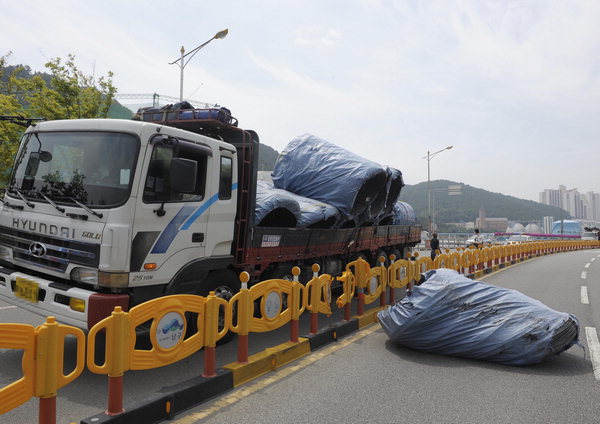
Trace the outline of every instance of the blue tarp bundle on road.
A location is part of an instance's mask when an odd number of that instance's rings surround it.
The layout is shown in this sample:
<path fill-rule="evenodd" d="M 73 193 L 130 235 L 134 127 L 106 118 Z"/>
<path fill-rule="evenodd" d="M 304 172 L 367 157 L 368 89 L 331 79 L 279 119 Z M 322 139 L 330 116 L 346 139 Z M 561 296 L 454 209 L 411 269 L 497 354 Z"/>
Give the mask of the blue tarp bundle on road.
<path fill-rule="evenodd" d="M 361 214 L 368 214 L 365 219 L 376 217 L 385 205 L 386 194 L 381 192 L 386 190 L 387 176 L 386 169 L 376 163 L 367 160 L 344 149 L 310 134 L 306 134 L 293 139 L 278 157 L 273 173 L 273 186 L 337 207 L 344 220 L 358 220 Z"/>
<path fill-rule="evenodd" d="M 379 322 L 390 339 L 398 344 L 432 353 L 486 360 L 513 365 L 526 365 L 538 363 L 548 356 L 562 352 L 578 341 L 578 320 L 574 315 L 558 312 L 535 300 L 517 291 L 498 287 L 469 279 L 453 270 L 440 269 L 429 271 L 425 274 L 426 281 L 413 289 L 413 293 L 390 307 L 378 313 Z"/>

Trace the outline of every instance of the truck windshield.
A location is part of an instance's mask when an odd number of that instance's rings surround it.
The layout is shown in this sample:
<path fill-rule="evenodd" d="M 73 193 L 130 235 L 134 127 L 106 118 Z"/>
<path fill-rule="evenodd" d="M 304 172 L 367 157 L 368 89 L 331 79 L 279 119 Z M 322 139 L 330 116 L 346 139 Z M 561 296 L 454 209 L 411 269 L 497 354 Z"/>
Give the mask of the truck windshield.
<path fill-rule="evenodd" d="M 89 206 L 100 207 L 113 207 L 124 203 L 129 196 L 139 149 L 139 141 L 134 135 L 109 132 L 42 132 L 25 134 L 12 174 L 7 193 L 18 198 L 18 191 L 30 200 L 47 201 L 42 194 L 58 203 L 72 204 L 74 199 Z"/>

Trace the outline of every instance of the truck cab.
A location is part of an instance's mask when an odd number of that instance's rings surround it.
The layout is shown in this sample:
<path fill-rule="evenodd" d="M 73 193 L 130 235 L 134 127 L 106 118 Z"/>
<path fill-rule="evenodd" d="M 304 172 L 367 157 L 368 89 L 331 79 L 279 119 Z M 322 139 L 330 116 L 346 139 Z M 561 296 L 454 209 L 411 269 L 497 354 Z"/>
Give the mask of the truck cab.
<path fill-rule="evenodd" d="M 92 119 L 43 122 L 31 126 L 24 134 L 0 210 L 0 299 L 42 315 L 53 315 L 63 323 L 89 329 L 118 305 L 125 309 L 157 296 L 184 291 L 212 270 L 225 268 L 233 262 L 232 246 L 237 208 L 238 171 L 236 147 L 224 141 L 169 126 L 137 121 Z"/>

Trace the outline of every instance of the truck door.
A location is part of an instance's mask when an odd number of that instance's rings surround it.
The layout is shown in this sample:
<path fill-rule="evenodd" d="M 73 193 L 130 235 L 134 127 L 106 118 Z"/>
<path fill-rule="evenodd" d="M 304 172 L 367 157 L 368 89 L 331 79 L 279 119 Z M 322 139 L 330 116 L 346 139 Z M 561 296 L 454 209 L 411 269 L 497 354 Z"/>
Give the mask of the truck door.
<path fill-rule="evenodd" d="M 145 176 L 143 175 L 135 214 L 130 269 L 130 281 L 131 285 L 142 284 L 163 284 L 169 281 L 186 263 L 205 257 L 205 242 L 207 231 L 209 200 L 211 185 L 212 150 L 208 146 L 180 140 L 173 142 L 157 142 L 149 149 L 144 160 Z"/>

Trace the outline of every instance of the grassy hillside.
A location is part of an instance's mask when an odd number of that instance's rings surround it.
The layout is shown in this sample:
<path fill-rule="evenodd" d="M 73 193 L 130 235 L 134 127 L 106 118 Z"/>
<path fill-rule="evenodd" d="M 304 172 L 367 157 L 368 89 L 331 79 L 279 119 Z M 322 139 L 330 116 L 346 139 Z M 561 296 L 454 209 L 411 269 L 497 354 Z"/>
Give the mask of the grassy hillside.
<path fill-rule="evenodd" d="M 279 153 L 277 151 L 266 145 L 261 143 L 259 146 L 259 162 L 258 171 L 273 171 L 275 163 Z"/>
<path fill-rule="evenodd" d="M 130 119 L 133 115 L 132 111 L 126 107 L 120 104 L 117 100 L 113 100 L 108 112 L 109 118 L 118 119 Z"/>

